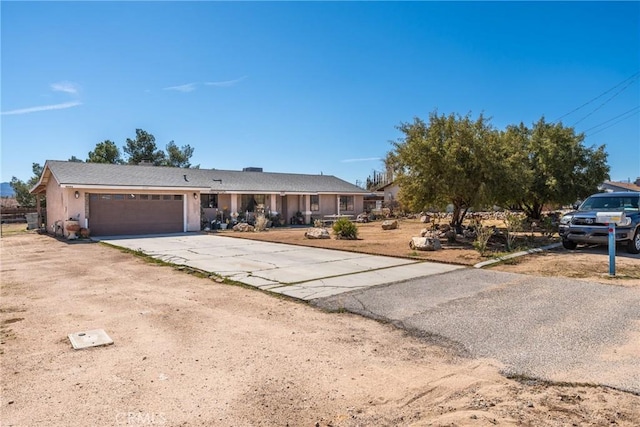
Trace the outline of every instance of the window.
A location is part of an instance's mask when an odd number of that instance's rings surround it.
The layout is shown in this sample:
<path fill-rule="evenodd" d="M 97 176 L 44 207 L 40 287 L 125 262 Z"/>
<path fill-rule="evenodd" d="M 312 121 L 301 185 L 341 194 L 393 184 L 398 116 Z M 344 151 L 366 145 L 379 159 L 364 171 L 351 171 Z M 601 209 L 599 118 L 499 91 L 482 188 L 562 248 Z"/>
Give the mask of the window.
<path fill-rule="evenodd" d="M 241 197 L 241 206 L 240 211 L 243 212 L 247 211 L 250 212 L 255 212 L 257 205 L 264 205 L 266 198 L 264 194 L 251 195 L 247 194 L 243 194 Z"/>
<path fill-rule="evenodd" d="M 125 198 L 124 194 L 114 194 L 113 197 L 114 200 L 124 200 Z"/>
<path fill-rule="evenodd" d="M 163 195 L 162 198 L 162 200 L 172 200 L 173 198 L 173 196 L 171 195 Z"/>
<path fill-rule="evenodd" d="M 157 195 L 151 195 L 151 200 L 160 200 L 160 195 L 159 195 L 155 194 Z"/>
<path fill-rule="evenodd" d="M 149 195 L 147 194 L 141 194 L 140 196 L 140 200 L 149 200 Z"/>
<path fill-rule="evenodd" d="M 183 200 L 183 196 L 181 195 L 174 195 L 173 198 L 173 200 L 179 201 Z"/>
<path fill-rule="evenodd" d="M 201 197 L 201 208 L 217 208 L 218 206 L 218 195 L 216 194 L 201 194 L 200 199 Z"/>
<path fill-rule="evenodd" d="M 310 198 L 310 210 L 313 211 L 319 211 L 319 195 L 311 195 Z"/>
<path fill-rule="evenodd" d="M 354 211 L 354 196 L 340 196 L 340 211 Z"/>

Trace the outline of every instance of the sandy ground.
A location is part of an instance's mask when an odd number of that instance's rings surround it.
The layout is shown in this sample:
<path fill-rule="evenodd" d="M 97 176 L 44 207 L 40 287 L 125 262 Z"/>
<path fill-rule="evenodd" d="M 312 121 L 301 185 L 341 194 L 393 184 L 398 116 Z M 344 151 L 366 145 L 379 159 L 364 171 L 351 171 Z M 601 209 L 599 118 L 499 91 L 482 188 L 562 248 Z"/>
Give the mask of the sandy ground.
<path fill-rule="evenodd" d="M 274 297 L 261 292 L 190 275 L 167 266 L 151 264 L 139 258 L 99 244 L 70 244 L 32 233 L 1 238 L 2 283 L 0 308 L 2 377 L 1 424 L 24 426 L 112 425 L 221 426 L 289 425 L 304 426 L 408 425 L 486 426 L 493 425 L 637 425 L 640 421 L 640 396 L 609 389 L 585 385 L 553 385 L 524 380 L 519 382 L 502 377 L 496 361 L 466 359 L 407 335 L 394 327 L 346 313 L 326 313 L 302 303 Z M 73 351 L 66 335 L 70 333 L 97 328 L 104 328 L 115 342 L 114 346 Z"/>

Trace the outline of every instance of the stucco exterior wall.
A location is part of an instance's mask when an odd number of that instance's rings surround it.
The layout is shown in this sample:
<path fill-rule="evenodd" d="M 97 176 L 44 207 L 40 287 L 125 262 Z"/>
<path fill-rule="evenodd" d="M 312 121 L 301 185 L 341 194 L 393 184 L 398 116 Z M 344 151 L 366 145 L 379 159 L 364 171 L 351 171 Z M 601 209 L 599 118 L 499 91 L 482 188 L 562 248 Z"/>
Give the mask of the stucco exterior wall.
<path fill-rule="evenodd" d="M 50 179 L 46 187 L 46 230 L 51 233 L 56 233 L 56 221 L 63 221 L 65 218 L 65 211 L 63 199 L 62 190 L 55 180 Z"/>
<path fill-rule="evenodd" d="M 357 195 L 355 196 L 354 197 L 354 214 L 356 215 L 360 214 L 364 212 L 364 195 Z"/>
<path fill-rule="evenodd" d="M 314 217 L 329 215 L 333 215 L 338 213 L 338 195 L 320 195 L 319 202 L 320 200 L 320 211 L 313 212 Z M 353 215 L 356 216 L 364 211 L 364 195 L 356 195 L 352 197 L 354 198 L 353 210 L 343 211 L 341 209 L 341 214 Z"/>
<path fill-rule="evenodd" d="M 182 194 L 185 206 L 185 225 L 186 231 L 200 231 L 200 199 L 194 197 L 192 192 L 185 192 L 184 190 L 174 191 L 153 191 L 149 190 L 139 191 L 135 190 L 123 191 L 112 191 L 76 188 L 64 188 L 59 186 L 55 179 L 50 179 L 47 185 L 46 192 L 47 207 L 46 205 L 46 223 L 47 231 L 51 233 L 62 233 L 65 237 L 69 234 L 64 228 L 64 221 L 71 219 L 69 218 L 77 219 L 81 227 L 90 228 L 89 194 L 126 194 L 130 193 L 139 194 Z M 62 230 L 56 229 L 56 222 L 61 221 Z M 79 197 L 74 197 L 77 190 Z"/>
<path fill-rule="evenodd" d="M 387 186 L 383 189 L 384 193 L 384 201 L 387 202 L 397 200 L 398 194 L 400 190 L 400 187 L 396 184 L 392 184 Z"/>
<path fill-rule="evenodd" d="M 186 232 L 200 231 L 201 227 L 200 214 L 200 199 L 193 197 L 193 192 L 185 194 L 186 206 Z"/>

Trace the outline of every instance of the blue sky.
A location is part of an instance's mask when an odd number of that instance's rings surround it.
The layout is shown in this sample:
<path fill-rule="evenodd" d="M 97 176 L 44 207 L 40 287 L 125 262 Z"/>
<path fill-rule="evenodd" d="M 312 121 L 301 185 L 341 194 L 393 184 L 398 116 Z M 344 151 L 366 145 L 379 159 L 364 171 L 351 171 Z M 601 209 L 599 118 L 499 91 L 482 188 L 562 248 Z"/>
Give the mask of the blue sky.
<path fill-rule="evenodd" d="M 613 180 L 625 180 L 640 177 L 640 2 L 585 2 L 492 2 L 346 2 L 2 2 L 1 7 L 1 180 L 30 179 L 32 162 L 44 163 L 47 159 L 65 160 L 74 155 L 84 160 L 97 143 L 110 139 L 121 148 L 138 127 L 152 133 L 163 150 L 169 141 L 196 148 L 191 162 L 205 168 L 238 170 L 253 165 L 270 172 L 321 173 L 333 175 L 354 183 L 383 168 L 382 160 L 400 134 L 395 126 L 417 116 L 426 119 L 431 111 L 489 116 L 497 129 L 521 122 L 529 125 L 544 115 L 550 122 L 599 97 L 561 120 L 587 134 L 585 146 L 606 144 Z"/>

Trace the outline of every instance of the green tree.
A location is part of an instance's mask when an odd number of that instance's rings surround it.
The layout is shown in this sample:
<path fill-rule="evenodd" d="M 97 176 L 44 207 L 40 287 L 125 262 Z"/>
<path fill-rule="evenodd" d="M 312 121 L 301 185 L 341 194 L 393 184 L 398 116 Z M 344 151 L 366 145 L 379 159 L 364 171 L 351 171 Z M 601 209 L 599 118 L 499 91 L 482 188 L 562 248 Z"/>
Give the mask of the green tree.
<path fill-rule="evenodd" d="M 78 158 L 74 155 L 73 155 L 67 160 L 70 162 L 82 162 L 84 161 Z"/>
<path fill-rule="evenodd" d="M 15 193 L 16 200 L 19 205 L 23 207 L 36 207 L 36 197 L 29 192 L 38 182 L 43 171 L 43 167 L 38 163 L 32 163 L 32 168 L 33 176 L 26 182 L 23 181 L 14 176 L 11 179 L 10 185 Z M 40 202 L 44 205 L 44 199 Z"/>
<path fill-rule="evenodd" d="M 442 209 L 450 203 L 453 207 L 452 225 L 459 231 L 469 208 L 473 207 L 478 208 L 494 203 L 498 198 L 496 189 L 501 187 L 501 177 L 504 173 L 502 159 L 509 154 L 503 144 L 499 134 L 481 114 L 474 122 L 469 115 L 463 116 L 452 114 L 445 116 L 434 112 L 429 115 L 429 123 L 417 118 L 411 123 L 402 123 L 397 127 L 405 136 L 393 144 L 394 150 L 387 154 L 385 162 L 394 173 L 400 186 L 399 199 L 405 207 L 417 211 L 433 207 Z"/>
<path fill-rule="evenodd" d="M 148 162 L 157 166 L 164 164 L 166 155 L 163 150 L 158 150 L 155 141 L 155 137 L 151 134 L 141 129 L 136 129 L 136 138 L 134 139 L 127 138 L 126 144 L 123 148 L 124 152 L 127 156 L 127 164 L 137 165 L 143 162 Z"/>
<path fill-rule="evenodd" d="M 587 147 L 583 146 L 584 134 L 576 134 L 572 127 L 565 127 L 561 124 L 547 123 L 543 117 L 529 129 L 521 123 L 519 126 L 510 126 L 505 133 L 505 143 L 513 145 L 522 153 L 519 158 L 520 165 L 511 165 L 512 176 L 519 175 L 520 177 L 513 187 L 518 189 L 519 196 L 511 199 L 524 210 L 530 218 L 540 219 L 544 205 L 567 205 L 596 192 L 599 185 L 609 178 L 609 167 L 607 163 L 607 155 L 604 145 L 597 147 Z"/>
<path fill-rule="evenodd" d="M 123 161 L 119 149 L 114 142 L 108 140 L 103 141 L 103 142 L 96 144 L 95 149 L 89 152 L 88 155 L 87 162 L 96 163 L 123 164 Z"/>
<path fill-rule="evenodd" d="M 166 147 L 166 151 L 167 155 L 165 159 L 164 164 L 166 166 L 178 167 L 183 168 L 188 168 L 192 167 L 190 163 L 190 159 L 193 155 L 194 149 L 188 145 L 183 146 L 179 147 L 173 142 L 175 141 L 170 141 Z M 194 167 L 199 169 L 199 165 Z"/>

